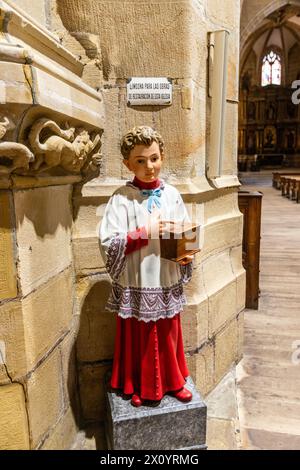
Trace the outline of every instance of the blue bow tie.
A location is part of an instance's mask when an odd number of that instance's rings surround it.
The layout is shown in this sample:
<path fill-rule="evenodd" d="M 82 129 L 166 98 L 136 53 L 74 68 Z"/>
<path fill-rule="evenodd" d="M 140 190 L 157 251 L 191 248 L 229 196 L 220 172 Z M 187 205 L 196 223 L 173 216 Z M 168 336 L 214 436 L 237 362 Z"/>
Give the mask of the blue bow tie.
<path fill-rule="evenodd" d="M 147 207 L 148 212 L 151 213 L 154 203 L 159 209 L 161 206 L 161 202 L 159 199 L 161 196 L 161 189 L 159 188 L 155 189 L 151 189 L 149 190 L 145 189 L 141 190 L 141 194 L 144 196 L 149 196 Z"/>

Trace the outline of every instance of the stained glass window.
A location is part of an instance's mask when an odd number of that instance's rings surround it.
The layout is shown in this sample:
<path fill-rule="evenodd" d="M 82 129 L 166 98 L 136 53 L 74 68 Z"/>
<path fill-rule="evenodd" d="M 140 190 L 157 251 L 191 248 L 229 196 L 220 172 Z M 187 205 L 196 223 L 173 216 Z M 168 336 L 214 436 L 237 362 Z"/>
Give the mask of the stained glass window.
<path fill-rule="evenodd" d="M 269 53 L 264 56 L 262 63 L 262 78 L 261 82 L 262 86 L 271 85 L 271 84 L 280 85 L 281 83 L 281 59 L 279 55 L 275 53 L 271 50 Z"/>

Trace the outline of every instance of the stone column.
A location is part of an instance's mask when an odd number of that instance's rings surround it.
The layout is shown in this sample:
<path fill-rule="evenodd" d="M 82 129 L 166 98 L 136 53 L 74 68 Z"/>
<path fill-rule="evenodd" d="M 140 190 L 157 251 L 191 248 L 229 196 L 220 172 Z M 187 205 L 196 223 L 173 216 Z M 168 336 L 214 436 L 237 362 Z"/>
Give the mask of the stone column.
<path fill-rule="evenodd" d="M 238 208 L 237 195 L 239 184 L 237 177 L 238 71 L 240 2 L 232 0 L 221 3 L 217 0 L 147 1 L 132 0 L 116 2 L 101 0 L 57 0 L 53 9 L 53 24 L 63 39 L 69 42 L 67 33 L 78 40 L 91 60 L 97 60 L 100 77 L 97 84 L 102 91 L 106 110 L 103 171 L 100 177 L 72 194 L 76 216 L 73 235 L 75 267 L 77 279 L 78 311 L 84 307 L 85 311 L 84 329 L 79 352 L 82 387 L 86 390 L 95 390 L 94 384 L 99 382 L 106 368 L 110 366 L 113 353 L 113 319 L 104 310 L 108 279 L 99 253 L 95 228 L 101 219 L 102 210 L 112 193 L 130 176 L 122 164 L 119 146 L 121 136 L 131 126 L 141 124 L 153 126 L 161 132 L 166 141 L 166 158 L 164 164 L 164 178 L 180 190 L 191 214 L 196 215 L 203 231 L 203 250 L 197 257 L 192 283 L 187 288 L 188 304 L 182 317 L 186 352 L 192 376 L 201 392 L 206 395 L 241 357 L 243 311 L 245 296 L 245 274 L 242 264 L 242 216 Z M 211 103 L 208 93 L 207 79 L 208 33 L 225 28 L 229 31 L 228 80 L 226 95 L 224 158 L 223 175 L 216 181 L 209 180 L 206 173 L 207 157 L 211 132 Z M 170 77 L 173 83 L 173 106 L 128 106 L 126 95 L 126 79 L 133 77 Z M 103 419 L 104 404 L 100 389 L 85 395 L 85 419 Z M 87 338 L 92 338 L 95 347 L 87 349 Z"/>
<path fill-rule="evenodd" d="M 80 184 L 99 173 L 101 161 L 101 137 L 103 130 L 103 108 L 101 95 L 83 83 L 81 77 L 83 67 L 79 61 L 59 43 L 54 36 L 6 3 L 1 1 L 0 80 L 0 332 L 0 449 L 62 449 L 70 447 L 79 426 L 78 390 L 74 343 L 77 336 L 79 321 L 74 305 L 75 301 L 74 270 L 72 243 L 73 212 L 72 203 L 73 184 Z"/>

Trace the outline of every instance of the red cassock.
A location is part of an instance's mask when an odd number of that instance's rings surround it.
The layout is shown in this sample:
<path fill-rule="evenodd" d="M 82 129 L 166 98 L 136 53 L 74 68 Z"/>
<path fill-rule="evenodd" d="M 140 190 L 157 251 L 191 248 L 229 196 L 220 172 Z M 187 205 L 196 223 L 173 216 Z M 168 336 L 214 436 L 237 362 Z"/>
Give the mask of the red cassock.
<path fill-rule="evenodd" d="M 125 394 L 130 395 L 134 393 L 146 400 L 161 400 L 167 392 L 179 390 L 183 387 L 189 374 L 184 354 L 180 314 L 176 314 L 173 318 L 147 322 L 139 321 L 134 318 L 124 319 L 118 316 L 113 367 L 111 382 L 112 388 L 121 390 Z"/>

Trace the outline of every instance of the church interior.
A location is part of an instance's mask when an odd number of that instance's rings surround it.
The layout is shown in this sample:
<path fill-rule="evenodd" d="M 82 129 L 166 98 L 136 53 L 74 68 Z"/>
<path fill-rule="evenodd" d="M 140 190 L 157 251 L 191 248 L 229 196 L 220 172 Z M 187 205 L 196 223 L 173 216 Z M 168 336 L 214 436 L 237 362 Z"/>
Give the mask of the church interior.
<path fill-rule="evenodd" d="M 297 3 L 273 2 L 274 9 L 266 2 L 260 2 L 260 11 L 247 23 L 251 1 L 244 1 L 241 18 L 240 87 L 238 150 L 238 167 L 241 184 L 239 202 L 247 220 L 247 210 L 251 209 L 251 198 L 256 200 L 251 221 L 248 213 L 248 224 L 255 223 L 259 231 L 249 242 L 259 243 L 257 274 L 247 280 L 249 293 L 254 282 L 257 297 L 249 294 L 245 317 L 244 357 L 237 367 L 238 387 L 238 399 L 242 408 L 241 431 L 245 448 L 256 449 L 299 449 L 299 413 L 291 411 L 299 407 L 299 395 L 297 391 L 299 359 L 299 284 L 300 238 L 298 185 L 300 180 L 299 143 L 299 103 L 296 96 L 300 74 L 299 44 L 300 22 L 300 7 Z M 244 232 L 244 252 L 247 251 L 247 236 Z M 254 262 L 249 254 L 248 263 Z M 255 297 L 259 300 L 255 306 Z M 251 231 L 248 227 L 248 238 Z"/>
<path fill-rule="evenodd" d="M 300 77 L 299 66 L 299 30 L 300 24 L 299 7 L 289 4 L 260 19 L 256 29 L 244 42 L 240 52 L 240 91 L 238 153 L 239 170 L 244 171 L 248 169 L 254 171 L 263 166 L 299 167 L 299 108 L 297 104 L 297 91 Z"/>

